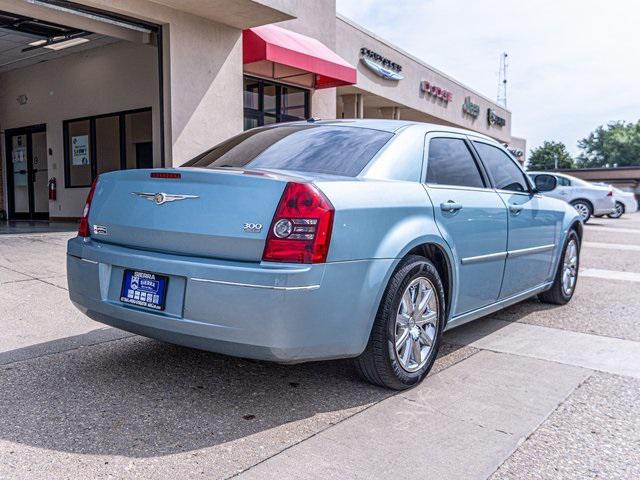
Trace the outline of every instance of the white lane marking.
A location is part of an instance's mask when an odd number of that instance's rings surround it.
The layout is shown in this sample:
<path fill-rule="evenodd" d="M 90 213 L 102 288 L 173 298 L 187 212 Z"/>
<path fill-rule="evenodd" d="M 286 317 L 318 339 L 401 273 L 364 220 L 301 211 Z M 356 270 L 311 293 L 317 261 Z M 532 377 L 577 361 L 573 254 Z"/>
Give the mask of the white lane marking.
<path fill-rule="evenodd" d="M 595 231 L 610 232 L 627 233 L 636 234 L 640 234 L 640 229 L 628 228 L 617 228 L 613 227 L 595 226 L 588 226 L 587 224 L 586 231 Z"/>
<path fill-rule="evenodd" d="M 505 353 L 536 358 L 616 374 L 640 378 L 640 342 L 575 332 L 540 326 L 494 319 L 484 319 L 452 330 L 445 335 L 445 341 Z"/>
<path fill-rule="evenodd" d="M 613 243 L 589 242 L 583 242 L 581 246 L 585 247 L 616 250 L 627 251 L 640 251 L 640 245 L 615 244 Z"/>
<path fill-rule="evenodd" d="M 579 274 L 585 277 L 599 278 L 611 280 L 618 280 L 636 282 L 640 282 L 640 273 L 632 272 L 617 271 L 601 269 L 591 268 L 581 268 Z"/>

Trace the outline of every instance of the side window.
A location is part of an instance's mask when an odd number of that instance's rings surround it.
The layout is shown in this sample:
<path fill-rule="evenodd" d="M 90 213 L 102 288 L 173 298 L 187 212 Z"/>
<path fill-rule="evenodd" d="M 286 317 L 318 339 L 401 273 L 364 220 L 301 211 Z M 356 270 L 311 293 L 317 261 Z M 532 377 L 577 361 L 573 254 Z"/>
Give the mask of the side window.
<path fill-rule="evenodd" d="M 563 177 L 556 177 L 558 181 L 558 185 L 563 186 L 571 186 L 571 181 Z"/>
<path fill-rule="evenodd" d="M 486 187 L 478 167 L 465 141 L 461 139 L 453 138 L 432 138 L 429 143 L 427 166 L 427 183 L 436 184 L 483 188 Z"/>
<path fill-rule="evenodd" d="M 525 192 L 529 191 L 529 186 L 522 171 L 508 155 L 497 147 L 480 142 L 473 141 L 474 145 L 488 170 L 494 180 L 496 189 L 520 192 Z"/>

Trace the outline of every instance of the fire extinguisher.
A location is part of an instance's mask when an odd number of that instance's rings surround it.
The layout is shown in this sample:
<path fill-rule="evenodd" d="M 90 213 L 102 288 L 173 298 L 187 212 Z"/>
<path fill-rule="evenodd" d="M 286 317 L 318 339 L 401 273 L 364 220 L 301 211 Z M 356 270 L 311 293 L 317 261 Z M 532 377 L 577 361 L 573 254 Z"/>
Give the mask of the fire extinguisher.
<path fill-rule="evenodd" d="M 57 191 L 56 178 L 50 178 L 48 184 L 48 192 L 49 200 L 51 200 L 55 201 L 57 198 Z"/>

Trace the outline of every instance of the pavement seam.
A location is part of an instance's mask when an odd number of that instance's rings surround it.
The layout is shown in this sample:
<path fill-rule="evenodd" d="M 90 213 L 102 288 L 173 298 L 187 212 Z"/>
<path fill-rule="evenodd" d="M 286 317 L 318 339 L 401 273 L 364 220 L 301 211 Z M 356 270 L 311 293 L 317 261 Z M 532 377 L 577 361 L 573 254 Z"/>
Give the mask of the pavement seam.
<path fill-rule="evenodd" d="M 41 278 L 33 276 L 33 275 L 10 268 L 3 264 L 2 267 L 10 271 L 29 277 L 29 280 L 36 280 L 63 290 L 68 292 L 68 289 L 47 281 L 44 279 L 49 278 L 53 278 L 57 276 L 62 276 L 63 274 L 58 275 L 54 275 Z M 17 281 L 12 281 L 3 283 L 1 284 L 7 284 L 14 283 Z M 20 281 L 29 281 L 25 279 L 26 280 L 17 280 Z"/>
<path fill-rule="evenodd" d="M 594 372 L 592 369 L 592 373 L 588 375 L 570 392 L 562 399 L 560 401 L 556 407 L 548 413 L 534 429 L 525 437 L 519 440 L 515 447 L 512 450 L 502 461 L 488 477 L 487 475 L 487 480 L 491 477 L 519 450 L 521 446 L 525 444 L 555 412 L 562 407 L 573 394 L 578 390 L 590 379 L 594 376 Z"/>
<path fill-rule="evenodd" d="M 403 392 L 399 392 L 393 393 L 386 397 L 336 422 L 331 424 L 307 437 L 296 442 L 244 469 L 230 476 L 227 477 L 223 480 L 229 480 L 238 477 L 254 468 L 300 444 L 301 444 L 330 429 L 338 425 L 367 411 L 371 408 L 391 398 L 394 398 L 400 396 L 405 399 L 407 398 L 402 396 Z M 479 348 L 477 351 L 473 351 L 470 355 L 444 368 L 433 375 L 435 376 L 464 361 L 479 353 Z"/>

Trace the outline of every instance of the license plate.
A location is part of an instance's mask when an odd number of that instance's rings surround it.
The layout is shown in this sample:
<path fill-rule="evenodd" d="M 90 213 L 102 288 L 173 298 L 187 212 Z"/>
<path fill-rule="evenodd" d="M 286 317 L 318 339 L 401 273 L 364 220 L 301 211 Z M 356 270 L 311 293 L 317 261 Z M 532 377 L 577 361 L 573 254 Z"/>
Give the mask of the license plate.
<path fill-rule="evenodd" d="M 165 307 L 166 294 L 169 277 L 154 273 L 131 270 L 125 270 L 124 274 L 120 300 L 121 302 L 146 308 L 162 311 Z"/>

